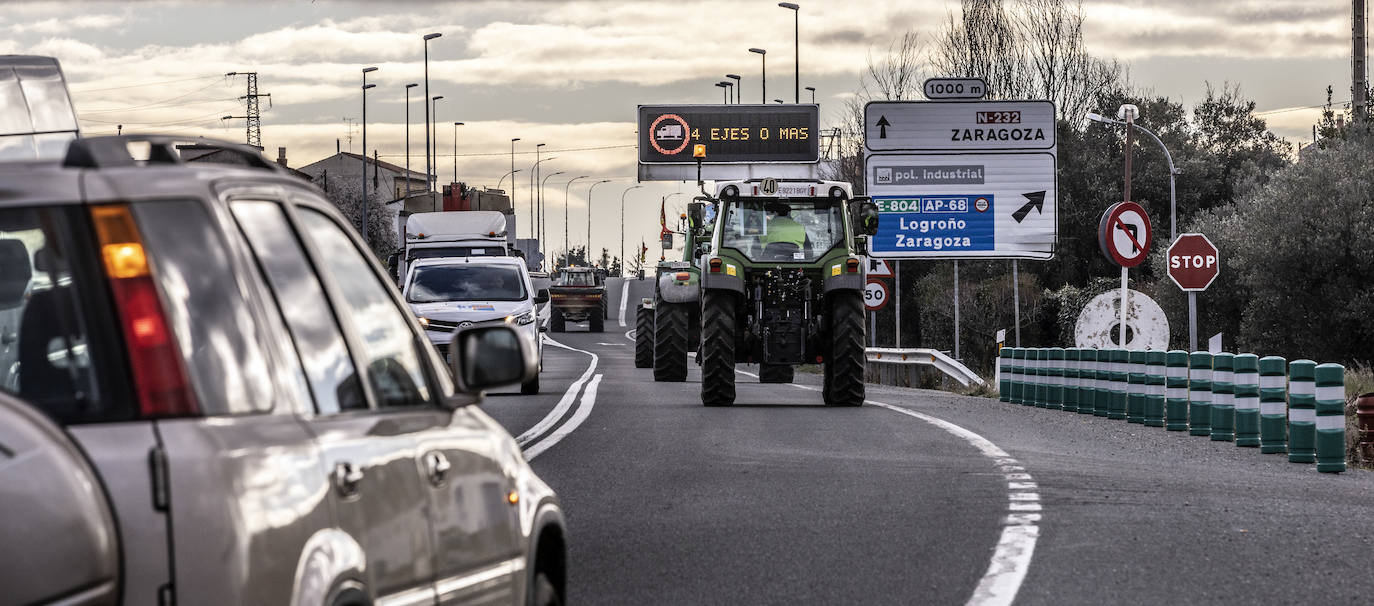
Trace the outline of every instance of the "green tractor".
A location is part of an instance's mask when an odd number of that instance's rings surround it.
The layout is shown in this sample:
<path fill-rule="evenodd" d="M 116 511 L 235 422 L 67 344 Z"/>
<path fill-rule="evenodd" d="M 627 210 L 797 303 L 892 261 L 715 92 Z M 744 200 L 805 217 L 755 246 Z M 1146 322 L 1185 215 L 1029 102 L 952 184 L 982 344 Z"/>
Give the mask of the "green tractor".
<path fill-rule="evenodd" d="M 655 268 L 655 297 L 651 300 L 645 300 L 638 311 L 636 326 L 636 367 L 653 367 L 655 382 L 681 382 L 686 380 L 689 352 L 700 340 L 700 271 L 693 258 L 701 252 L 700 244 L 709 240 L 710 234 L 704 223 L 705 207 L 709 199 L 699 198 L 689 205 L 689 212 L 680 225 L 680 233 L 684 236 L 683 261 L 660 261 Z M 665 232 L 662 246 L 666 250 L 671 249 L 673 232 Z"/>
<path fill-rule="evenodd" d="M 795 365 L 813 363 L 823 365 L 823 401 L 829 406 L 861 406 L 865 398 L 865 311 L 863 301 L 866 239 L 877 231 L 877 209 L 868 199 L 853 199 L 851 185 L 836 181 L 752 179 L 716 182 L 712 207 L 695 203 L 689 207 L 689 234 L 708 223 L 705 213 L 714 210 L 711 230 L 686 249 L 699 265 L 701 336 L 698 354 L 702 372 L 702 403 L 707 406 L 731 406 L 735 399 L 735 364 L 759 363 L 761 383 L 791 383 Z M 681 313 L 673 306 L 667 314 L 656 308 L 655 367 L 657 373 L 660 344 L 670 340 L 658 335 L 671 326 L 673 345 L 679 343 Z M 668 346 L 674 361 L 684 346 Z M 691 283 L 675 273 L 672 286 Z"/>

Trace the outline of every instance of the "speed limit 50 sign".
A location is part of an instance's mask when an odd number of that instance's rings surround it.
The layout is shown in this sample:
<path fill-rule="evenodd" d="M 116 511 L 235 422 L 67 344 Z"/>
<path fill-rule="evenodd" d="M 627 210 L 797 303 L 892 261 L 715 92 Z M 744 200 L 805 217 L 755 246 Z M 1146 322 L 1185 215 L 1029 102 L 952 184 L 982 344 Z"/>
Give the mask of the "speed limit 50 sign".
<path fill-rule="evenodd" d="M 871 311 L 876 311 L 882 309 L 887 303 L 889 296 L 887 287 L 883 282 L 876 280 L 870 280 L 865 284 L 864 295 L 864 303 L 866 308 Z"/>

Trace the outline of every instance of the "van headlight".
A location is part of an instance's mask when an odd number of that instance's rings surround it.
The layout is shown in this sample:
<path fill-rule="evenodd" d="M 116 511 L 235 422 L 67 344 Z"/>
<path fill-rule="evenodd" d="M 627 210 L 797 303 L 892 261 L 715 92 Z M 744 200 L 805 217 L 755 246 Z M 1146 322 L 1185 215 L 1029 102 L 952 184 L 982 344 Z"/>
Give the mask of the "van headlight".
<path fill-rule="evenodd" d="M 506 323 L 509 324 L 527 325 L 531 323 L 535 320 L 535 316 L 533 310 L 517 315 L 510 315 L 505 318 Z"/>
<path fill-rule="evenodd" d="M 429 324 L 429 319 L 423 316 L 418 316 L 417 318 L 420 325 L 424 328 L 428 328 Z"/>

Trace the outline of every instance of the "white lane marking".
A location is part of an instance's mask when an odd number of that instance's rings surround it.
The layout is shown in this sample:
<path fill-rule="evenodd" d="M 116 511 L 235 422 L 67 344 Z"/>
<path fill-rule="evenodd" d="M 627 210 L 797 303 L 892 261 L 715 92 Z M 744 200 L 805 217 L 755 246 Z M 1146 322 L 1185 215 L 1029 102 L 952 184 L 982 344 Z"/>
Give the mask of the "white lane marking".
<path fill-rule="evenodd" d="M 622 346 L 625 344 L 619 343 L 598 342 L 597 345 L 606 346 L 612 346 L 619 347 L 617 346 Z"/>
<path fill-rule="evenodd" d="M 632 329 L 624 333 L 625 338 L 631 341 L 635 341 L 637 334 L 637 329 Z"/>
<path fill-rule="evenodd" d="M 619 310 L 619 325 L 622 327 L 626 327 L 626 311 L 628 296 L 628 291 L 630 283 L 628 279 L 623 281 L 622 295 Z"/>
<path fill-rule="evenodd" d="M 985 438 L 967 429 L 936 417 L 868 399 L 867 403 L 922 420 L 962 439 L 993 460 L 1004 474 L 1008 489 L 1008 514 L 1004 519 L 1002 533 L 994 551 L 989 567 L 967 602 L 967 606 L 1002 606 L 1012 604 L 1027 573 L 1039 534 L 1038 523 L 1042 517 L 1039 513 L 1042 509 L 1037 485 L 1017 460 Z"/>
<path fill-rule="evenodd" d="M 544 335 L 545 343 L 560 348 L 588 355 L 592 358 L 587 369 L 568 389 L 553 410 L 537 424 L 516 438 L 517 443 L 523 448 L 527 446 L 527 443 L 542 434 L 561 419 L 568 409 L 585 382 L 592 376 L 597 366 L 598 356 L 591 352 L 573 348 L 558 342 Z"/>
<path fill-rule="evenodd" d="M 587 386 L 582 395 L 578 409 L 570 419 L 553 433 L 544 439 L 539 441 L 524 451 L 524 455 L 527 461 L 531 460 L 557 443 L 576 429 L 586 420 L 594 406 L 599 384 L 603 375 L 597 374 Z"/>

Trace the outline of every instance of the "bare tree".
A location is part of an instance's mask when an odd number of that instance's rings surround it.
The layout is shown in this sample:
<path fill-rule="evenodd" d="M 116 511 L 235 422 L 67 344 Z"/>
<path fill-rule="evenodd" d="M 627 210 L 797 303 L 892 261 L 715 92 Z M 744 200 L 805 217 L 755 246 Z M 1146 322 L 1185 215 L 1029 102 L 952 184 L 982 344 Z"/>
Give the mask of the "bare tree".
<path fill-rule="evenodd" d="M 384 259 L 397 248 L 397 237 L 395 224 L 396 208 L 388 206 L 387 191 L 375 187 L 369 194 L 368 233 L 368 240 L 374 252 L 380 259 Z M 337 207 L 354 229 L 360 231 L 361 219 L 361 200 L 359 179 L 354 176 L 336 176 L 325 173 L 322 179 L 317 183 L 325 192 L 327 199 Z"/>
<path fill-rule="evenodd" d="M 1120 81 L 1123 71 L 1120 63 L 1094 58 L 1084 46 L 1083 27 L 1085 16 L 1080 0 L 962 0 L 959 17 L 950 14 L 945 28 L 938 36 L 929 62 L 941 75 L 981 77 L 988 82 L 990 97 L 1005 99 L 1048 99 L 1054 101 L 1061 116 L 1077 117 L 1089 110 L 1095 93 Z"/>
<path fill-rule="evenodd" d="M 888 45 L 887 52 L 877 59 L 870 53 L 866 72 L 861 79 L 858 90 L 843 103 L 843 114 L 837 125 L 838 145 L 837 162 L 825 177 L 854 184 L 856 195 L 865 192 L 865 180 L 863 163 L 865 127 L 864 122 L 864 106 L 871 100 L 905 100 L 919 97 L 926 72 L 923 59 L 924 49 L 916 32 L 908 31 Z"/>

